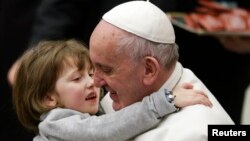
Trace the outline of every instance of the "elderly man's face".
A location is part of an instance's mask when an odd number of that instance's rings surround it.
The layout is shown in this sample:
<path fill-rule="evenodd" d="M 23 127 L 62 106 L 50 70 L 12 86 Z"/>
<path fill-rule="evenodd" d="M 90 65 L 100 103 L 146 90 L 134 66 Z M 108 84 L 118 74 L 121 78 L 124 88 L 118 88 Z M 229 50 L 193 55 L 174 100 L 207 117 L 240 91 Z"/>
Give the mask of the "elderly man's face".
<path fill-rule="evenodd" d="M 126 33 L 109 24 L 104 21 L 101 21 L 94 31 L 91 37 L 90 42 L 90 56 L 95 68 L 94 75 L 94 82 L 96 86 L 104 86 L 108 90 L 113 101 L 113 109 L 118 110 L 142 99 L 145 95 L 145 89 L 142 80 L 143 74 L 144 69 L 142 64 L 135 65 L 129 57 L 124 54 L 118 54 L 116 50 L 117 48 L 117 41 L 120 37 Z"/>

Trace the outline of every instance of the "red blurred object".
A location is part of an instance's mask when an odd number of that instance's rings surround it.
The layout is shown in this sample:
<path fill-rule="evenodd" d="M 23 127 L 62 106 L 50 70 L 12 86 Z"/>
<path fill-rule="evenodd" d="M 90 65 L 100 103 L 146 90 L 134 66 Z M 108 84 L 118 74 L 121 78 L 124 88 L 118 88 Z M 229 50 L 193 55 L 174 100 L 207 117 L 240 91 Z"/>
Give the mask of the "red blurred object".
<path fill-rule="evenodd" d="M 219 31 L 223 31 L 224 29 L 224 25 L 222 21 L 221 20 L 217 20 L 219 19 L 215 16 L 209 15 L 202 15 L 199 21 L 199 23 L 201 26 L 202 27 L 208 31 L 211 32 Z"/>
<path fill-rule="evenodd" d="M 199 0 L 198 3 L 199 4 L 204 7 L 208 8 L 215 11 L 222 12 L 230 11 L 231 9 L 231 8 L 224 6 L 216 2 L 209 0 Z"/>
<path fill-rule="evenodd" d="M 197 30 L 202 29 L 209 32 L 226 31 L 233 32 L 250 31 L 250 13 L 248 10 L 241 8 L 232 8 L 221 5 L 221 4 L 211 0 L 200 0 L 197 2 L 201 5 L 196 8 L 196 10 L 188 14 L 184 17 L 185 23 L 187 26 Z"/>

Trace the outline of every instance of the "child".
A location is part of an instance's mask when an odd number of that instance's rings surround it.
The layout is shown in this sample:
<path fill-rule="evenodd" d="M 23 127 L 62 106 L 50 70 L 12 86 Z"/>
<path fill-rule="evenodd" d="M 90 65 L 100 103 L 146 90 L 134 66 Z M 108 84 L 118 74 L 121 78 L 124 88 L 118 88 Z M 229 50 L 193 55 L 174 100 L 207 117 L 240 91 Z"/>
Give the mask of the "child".
<path fill-rule="evenodd" d="M 46 140 L 69 140 L 73 141 L 84 140 L 92 140 L 113 141 L 126 140 L 157 125 L 162 117 L 176 111 L 176 107 L 171 103 L 168 102 L 164 91 L 155 92 L 151 95 L 144 98 L 142 102 L 138 102 L 119 111 L 114 113 L 100 116 L 95 116 L 99 108 L 100 88 L 95 87 L 91 77 L 93 69 L 89 56 L 88 51 L 84 45 L 75 40 L 69 40 L 65 41 L 54 41 L 40 42 L 37 46 L 26 51 L 21 58 L 21 63 L 17 72 L 14 86 L 13 87 L 13 100 L 19 120 L 27 128 L 38 134 L 34 139 L 35 141 Z M 198 103 L 190 98 L 186 98 L 190 100 L 183 100 L 175 105 L 185 106 Z M 179 99 L 183 98 L 185 95 L 180 96 L 176 93 Z"/>

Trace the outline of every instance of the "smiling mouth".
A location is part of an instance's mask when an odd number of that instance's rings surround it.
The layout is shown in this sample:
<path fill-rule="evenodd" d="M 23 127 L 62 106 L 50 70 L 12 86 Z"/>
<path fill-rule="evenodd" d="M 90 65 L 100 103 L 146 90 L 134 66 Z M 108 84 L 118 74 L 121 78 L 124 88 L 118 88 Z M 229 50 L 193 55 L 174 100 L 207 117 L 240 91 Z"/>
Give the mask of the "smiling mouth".
<path fill-rule="evenodd" d="M 115 96 L 118 94 L 114 91 L 111 91 L 109 92 L 112 99 L 113 96 Z"/>
<path fill-rule="evenodd" d="M 109 92 L 110 96 L 113 95 L 117 95 L 117 92 L 107 87 L 105 87 L 105 90 Z"/>
<path fill-rule="evenodd" d="M 115 103 L 115 101 L 119 101 L 118 98 L 118 96 L 116 92 L 114 91 L 110 91 L 110 97 Z"/>
<path fill-rule="evenodd" d="M 118 94 L 116 92 L 112 91 L 110 91 L 110 94 Z"/>

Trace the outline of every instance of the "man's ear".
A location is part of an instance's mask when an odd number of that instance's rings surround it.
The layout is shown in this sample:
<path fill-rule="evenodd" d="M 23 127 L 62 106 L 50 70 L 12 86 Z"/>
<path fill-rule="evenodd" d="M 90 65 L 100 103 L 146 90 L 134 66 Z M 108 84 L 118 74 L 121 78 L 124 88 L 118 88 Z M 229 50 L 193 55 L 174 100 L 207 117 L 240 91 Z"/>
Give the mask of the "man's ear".
<path fill-rule="evenodd" d="M 57 104 L 57 97 L 56 93 L 48 93 L 43 99 L 43 104 L 47 107 L 55 107 Z"/>
<path fill-rule="evenodd" d="M 159 73 L 160 65 L 157 59 L 153 57 L 149 56 L 148 56 L 144 58 L 144 69 L 145 69 L 144 73 L 144 77 L 143 81 L 145 85 L 150 85 L 155 82 L 156 78 L 157 78 Z"/>

